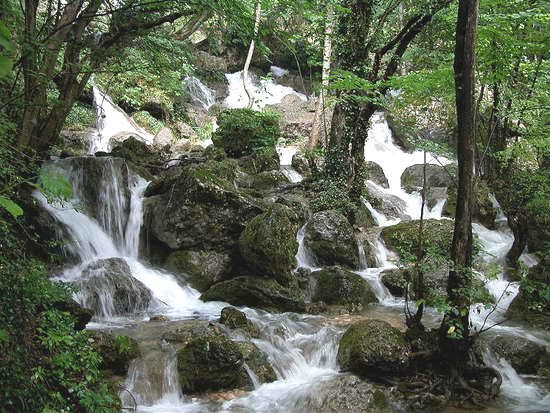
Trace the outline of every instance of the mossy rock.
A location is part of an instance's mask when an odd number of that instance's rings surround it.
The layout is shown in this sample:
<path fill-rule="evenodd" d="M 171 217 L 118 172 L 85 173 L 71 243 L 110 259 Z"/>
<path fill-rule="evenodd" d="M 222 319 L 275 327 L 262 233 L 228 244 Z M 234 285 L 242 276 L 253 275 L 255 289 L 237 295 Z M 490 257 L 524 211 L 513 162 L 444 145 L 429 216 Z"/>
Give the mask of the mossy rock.
<path fill-rule="evenodd" d="M 222 335 L 212 335 L 210 336 L 202 336 L 191 339 L 184 347 L 177 351 L 177 368 L 180 382 L 183 392 L 200 392 L 235 389 L 241 386 L 244 368 L 244 358 L 237 344 Z"/>
<path fill-rule="evenodd" d="M 437 187 L 448 187 L 453 184 L 454 167 L 451 171 L 446 167 L 433 164 L 426 164 L 426 187 L 430 188 Z M 401 185 L 409 192 L 417 191 L 423 187 L 424 164 L 416 164 L 405 169 L 401 177 Z"/>
<path fill-rule="evenodd" d="M 246 173 L 251 174 L 258 174 L 262 172 L 271 171 L 275 171 L 279 170 L 280 163 L 278 155 L 274 147 L 272 150 L 267 150 L 238 158 L 238 164 L 241 169 Z"/>
<path fill-rule="evenodd" d="M 381 166 L 375 162 L 369 161 L 365 163 L 367 174 L 367 179 L 372 181 L 378 185 L 384 188 L 389 188 L 389 184 L 387 179 Z"/>
<path fill-rule="evenodd" d="M 254 272 L 271 276 L 282 283 L 287 283 L 292 276 L 291 272 L 295 265 L 295 258 L 298 248 L 298 244 L 296 240 L 296 234 L 298 230 L 297 216 L 289 207 L 275 203 L 268 212 L 255 217 L 248 223 L 239 240 L 240 253 L 248 267 Z"/>
<path fill-rule="evenodd" d="M 256 376 L 260 383 L 269 383 L 277 380 L 277 376 L 266 354 L 259 349 L 254 343 L 248 342 L 236 342 L 243 356 L 244 362 L 248 367 Z M 251 381 L 251 380 L 247 372 L 241 381 L 245 383 Z"/>
<path fill-rule="evenodd" d="M 232 266 L 231 258 L 226 254 L 213 251 L 175 251 L 167 257 L 164 267 L 170 271 L 180 276 L 185 282 L 190 284 L 194 288 L 201 292 L 205 291 L 214 284 L 221 281 L 229 276 Z"/>
<path fill-rule="evenodd" d="M 132 115 L 132 119 L 141 127 L 145 129 L 153 134 L 156 134 L 160 132 L 164 126 L 164 123 L 160 121 L 153 116 L 146 110 L 141 111 L 137 112 Z"/>
<path fill-rule="evenodd" d="M 392 295 L 401 297 L 404 296 L 404 293 L 406 285 L 406 280 L 408 276 L 408 270 L 400 268 L 396 268 L 392 269 L 388 269 L 383 271 L 380 276 L 381 281 L 384 285 L 389 291 Z"/>
<path fill-rule="evenodd" d="M 259 337 L 259 330 L 247 317 L 245 313 L 233 307 L 224 307 L 221 312 L 219 322 L 224 325 L 231 329 L 240 329 L 245 331 L 250 334 L 251 337 Z"/>
<path fill-rule="evenodd" d="M 71 298 L 68 298 L 67 300 L 55 302 L 53 305 L 57 310 L 68 313 L 74 318 L 75 322 L 74 328 L 78 331 L 83 330 L 90 321 L 94 315 L 94 311 L 83 307 Z"/>
<path fill-rule="evenodd" d="M 385 321 L 377 320 L 362 320 L 351 325 L 341 338 L 338 353 L 338 361 L 343 371 L 350 371 L 364 377 L 371 377 L 391 375 L 398 375 L 407 371 L 409 364 L 410 347 L 401 332 Z"/>
<path fill-rule="evenodd" d="M 104 332 L 96 331 L 90 332 L 92 339 L 92 345 L 101 356 L 102 360 L 99 368 L 110 371 L 117 375 L 124 376 L 127 372 L 131 360 L 137 358 L 140 354 L 139 348 L 137 343 L 133 338 L 123 335 L 112 335 Z"/>
<path fill-rule="evenodd" d="M 377 301 L 376 297 L 367 281 L 360 276 L 337 266 L 333 266 L 311 274 L 317 281 L 316 289 L 313 299 L 315 301 L 321 301 L 330 305 L 345 305 L 351 307 L 362 307 Z"/>
<path fill-rule="evenodd" d="M 344 215 L 334 210 L 329 210 L 315 213 L 306 226 L 306 234 L 304 240 L 304 244 L 314 256 L 319 264 L 324 265 L 343 265 L 354 269 L 359 267 L 359 260 L 357 242 L 354 236 L 353 229 Z"/>
<path fill-rule="evenodd" d="M 275 280 L 264 277 L 254 276 L 240 276 L 214 285 L 201 295 L 201 300 L 206 301 L 224 301 L 236 306 L 247 306 L 264 309 L 268 311 L 286 311 L 301 312 L 305 309 L 304 296 L 303 292 L 295 285 L 288 286 L 283 286 Z"/>
<path fill-rule="evenodd" d="M 279 118 L 274 114 L 266 112 L 260 112 L 248 109 L 229 109 L 221 113 L 218 119 L 219 127 L 212 137 L 214 145 L 223 148 L 228 155 L 235 158 L 259 152 L 269 152 L 275 150 L 275 145 L 280 136 Z"/>

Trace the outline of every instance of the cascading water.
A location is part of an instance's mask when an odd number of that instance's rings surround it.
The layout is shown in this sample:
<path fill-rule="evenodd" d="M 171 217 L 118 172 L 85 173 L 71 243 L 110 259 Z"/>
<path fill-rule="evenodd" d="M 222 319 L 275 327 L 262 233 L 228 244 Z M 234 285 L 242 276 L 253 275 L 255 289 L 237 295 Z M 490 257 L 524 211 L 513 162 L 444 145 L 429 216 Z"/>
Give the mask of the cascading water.
<path fill-rule="evenodd" d="M 187 90 L 192 98 L 199 103 L 200 103 L 205 110 L 209 110 L 213 106 L 215 102 L 215 92 L 209 88 L 196 77 L 186 77 L 184 80 Z"/>
<path fill-rule="evenodd" d="M 110 97 L 96 86 L 93 87 L 94 104 L 96 108 L 97 116 L 97 120 L 96 131 L 92 134 L 90 144 L 89 153 L 93 154 L 99 151 L 109 152 L 113 141 L 120 137 L 132 135 L 148 144 L 152 144 L 155 137 L 140 127 L 121 109 L 114 103 Z"/>
<path fill-rule="evenodd" d="M 295 170 L 292 166 L 292 162 L 293 156 L 298 152 L 298 148 L 294 146 L 281 147 L 282 146 L 277 148 L 280 160 L 281 171 L 287 178 L 291 183 L 298 183 L 303 180 L 303 176 Z"/>

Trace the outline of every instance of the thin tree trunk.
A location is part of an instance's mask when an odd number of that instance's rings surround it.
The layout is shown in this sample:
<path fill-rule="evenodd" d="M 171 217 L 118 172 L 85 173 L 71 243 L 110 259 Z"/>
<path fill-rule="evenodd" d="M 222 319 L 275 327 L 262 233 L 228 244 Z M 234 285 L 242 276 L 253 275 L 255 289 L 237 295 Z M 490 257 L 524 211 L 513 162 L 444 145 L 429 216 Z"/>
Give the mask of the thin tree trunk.
<path fill-rule="evenodd" d="M 324 41 L 321 90 L 320 91 L 311 132 L 308 144 L 308 149 L 313 149 L 317 146 L 321 132 L 324 136 L 326 130 L 325 119 L 325 94 L 329 84 L 329 80 L 331 64 L 332 50 L 332 37 L 335 24 L 334 9 L 332 3 L 329 1 L 327 5 L 326 12 L 325 30 Z"/>
<path fill-rule="evenodd" d="M 469 300 L 464 291 L 470 287 L 472 254 L 472 212 L 474 157 L 474 128 L 475 120 L 474 91 L 475 45 L 478 9 L 478 0 L 460 0 L 457 20 L 454 71 L 455 75 L 456 105 L 458 128 L 457 154 L 458 158 L 458 190 L 454 232 L 451 251 L 451 269 L 449 273 L 448 286 L 447 290 L 449 303 L 454 310 L 446 314 L 441 327 L 442 349 L 451 351 L 453 356 L 458 360 L 463 359 L 466 353 L 469 334 Z M 448 339 L 454 334 L 456 339 Z"/>
<path fill-rule="evenodd" d="M 258 36 L 261 18 L 261 0 L 257 0 L 255 10 L 255 21 L 254 26 L 253 37 L 251 41 L 248 53 L 243 70 L 242 76 L 244 89 L 247 94 L 249 102 L 248 103 L 248 109 L 252 108 L 254 103 L 254 95 L 252 90 L 250 90 L 247 82 L 249 69 L 253 55 L 255 47 L 255 41 Z"/>
<path fill-rule="evenodd" d="M 509 214 L 508 221 L 509 225 L 514 235 L 514 241 L 506 256 L 506 260 L 507 264 L 514 268 L 518 268 L 518 262 L 519 258 L 527 246 L 528 236 L 528 230 L 527 219 L 521 214 Z"/>

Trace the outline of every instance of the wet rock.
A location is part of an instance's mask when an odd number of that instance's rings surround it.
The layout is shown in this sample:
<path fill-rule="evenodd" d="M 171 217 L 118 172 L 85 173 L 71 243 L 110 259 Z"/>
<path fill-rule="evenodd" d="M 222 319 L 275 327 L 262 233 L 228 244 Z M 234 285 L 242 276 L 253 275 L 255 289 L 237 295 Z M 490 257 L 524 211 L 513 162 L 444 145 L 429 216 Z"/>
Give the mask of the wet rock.
<path fill-rule="evenodd" d="M 248 223 L 239 240 L 239 249 L 246 265 L 254 272 L 271 276 L 281 283 L 286 283 L 292 276 L 291 272 L 295 265 L 295 257 L 298 248 L 298 244 L 295 238 L 298 230 L 297 216 L 291 209 L 283 205 L 274 204 L 268 212 L 255 217 Z"/>
<path fill-rule="evenodd" d="M 374 208 L 385 215 L 387 219 L 399 218 L 405 220 L 410 220 L 409 216 L 405 214 L 407 207 L 405 201 L 395 195 L 385 193 L 371 183 L 367 181 L 367 185 L 369 197 L 369 200 Z"/>
<path fill-rule="evenodd" d="M 298 137 L 309 136 L 313 124 L 315 113 L 315 105 L 313 101 L 305 101 L 293 93 L 283 97 L 283 98 L 279 104 L 273 106 L 276 111 L 281 114 L 281 127 L 283 136 L 289 139 L 295 139 Z M 327 123 L 330 122 L 331 110 L 326 110 L 326 117 Z"/>
<path fill-rule="evenodd" d="M 274 171 L 279 171 L 279 158 L 275 149 L 272 150 L 264 151 L 250 155 L 245 156 L 241 157 L 237 160 L 239 166 L 245 173 L 253 175 L 258 174 L 263 172 Z"/>
<path fill-rule="evenodd" d="M 384 188 L 389 188 L 389 184 L 387 179 L 381 166 L 374 162 L 368 161 L 370 162 L 366 162 L 367 175 L 367 179 L 372 181 L 378 185 Z"/>
<path fill-rule="evenodd" d="M 206 336 L 210 336 L 222 334 L 219 328 L 215 325 L 213 325 L 201 320 L 188 320 L 175 324 L 171 324 L 164 328 L 161 337 L 161 339 L 175 345 L 176 348 L 181 348 L 193 339 L 199 337 Z"/>
<path fill-rule="evenodd" d="M 75 301 L 71 299 L 67 299 L 69 300 L 54 302 L 53 307 L 60 311 L 69 313 L 75 320 L 75 330 L 79 331 L 85 329 L 86 326 L 90 321 L 94 314 L 94 311 L 83 307 Z"/>
<path fill-rule="evenodd" d="M 299 152 L 293 156 L 292 160 L 291 165 L 297 172 L 306 177 L 311 175 L 312 173 L 309 163 L 306 157 L 306 156 Z"/>
<path fill-rule="evenodd" d="M 131 136 L 120 142 L 115 143 L 110 155 L 128 160 L 129 161 L 148 170 L 152 173 L 156 173 L 159 167 L 163 165 L 165 159 L 167 159 L 169 155 L 169 151 L 155 149 L 133 136 Z"/>
<path fill-rule="evenodd" d="M 241 329 L 249 333 L 253 337 L 259 337 L 259 330 L 247 317 L 245 313 L 233 307 L 224 307 L 221 312 L 219 322 L 224 325 L 232 329 Z"/>
<path fill-rule="evenodd" d="M 426 167 L 426 187 L 449 187 L 453 182 L 452 176 L 449 173 L 445 167 L 439 165 L 427 164 Z M 401 184 L 409 193 L 423 187 L 423 175 L 424 165 L 418 164 L 406 168 L 401 177 Z"/>
<path fill-rule="evenodd" d="M 90 135 L 95 132 L 93 128 L 88 128 L 84 130 L 63 129 L 59 136 L 59 146 L 61 147 L 62 155 L 73 156 L 83 156 L 87 154 L 90 146 Z"/>
<path fill-rule="evenodd" d="M 321 301 L 330 305 L 364 306 L 377 301 L 376 297 L 367 281 L 360 276 L 337 266 L 333 266 L 311 274 L 317 280 L 317 284 L 315 293 L 313 297 L 313 301 Z"/>
<path fill-rule="evenodd" d="M 490 189 L 485 181 L 478 181 L 474 193 L 475 195 L 473 209 L 473 219 L 479 222 L 489 229 L 495 229 L 495 221 L 497 214 L 497 210 L 494 206 L 490 198 Z"/>
<path fill-rule="evenodd" d="M 153 315 L 155 316 L 151 316 L 149 319 L 150 322 L 167 322 L 170 320 L 167 316 L 163 315 Z"/>
<path fill-rule="evenodd" d="M 194 288 L 201 292 L 205 291 L 214 284 L 221 281 L 229 276 L 232 268 L 232 262 L 230 256 L 224 253 L 220 253 L 213 251 L 206 251 L 176 251 L 171 253 L 167 258 L 164 266 L 168 270 L 180 276 Z"/>
<path fill-rule="evenodd" d="M 238 388 L 242 383 L 244 367 L 244 358 L 237 344 L 222 335 L 194 337 L 184 347 L 177 351 L 177 368 L 180 382 L 183 392 L 202 392 Z"/>
<path fill-rule="evenodd" d="M 137 342 L 130 337 L 122 335 L 114 335 L 99 331 L 93 331 L 89 333 L 92 337 L 92 345 L 102 357 L 100 368 L 104 370 L 109 370 L 118 375 L 123 376 L 126 374 L 131 360 L 137 358 L 140 354 Z"/>
<path fill-rule="evenodd" d="M 197 67 L 200 67 L 200 69 L 209 73 L 216 74 L 216 73 L 223 74 L 228 73 L 227 63 L 225 59 L 221 57 L 214 56 L 204 51 L 198 51 L 195 56 L 196 60 Z"/>
<path fill-rule="evenodd" d="M 428 208 L 430 209 L 434 208 L 436 204 L 440 201 L 444 199 L 446 200 L 443 208 L 445 208 L 445 204 L 449 201 L 447 201 L 448 197 L 447 193 L 448 191 L 446 187 L 430 187 L 426 192 L 426 203 Z"/>
<path fill-rule="evenodd" d="M 352 268 L 357 268 L 359 264 L 358 250 L 357 245 L 352 228 L 345 216 L 334 210 L 328 210 L 319 212 L 314 214 L 306 226 L 306 234 L 304 240 L 305 245 L 315 257 L 318 263 L 322 265 L 343 265 Z"/>
<path fill-rule="evenodd" d="M 155 188 L 158 195 L 144 199 L 144 218 L 145 236 L 154 242 L 158 242 L 173 250 L 231 250 L 236 243 L 247 222 L 255 216 L 263 212 L 261 203 L 237 189 L 234 182 L 238 168 L 234 160 L 226 159 L 222 161 L 208 161 L 201 164 L 189 165 L 180 169 L 178 175 L 166 179 Z"/>
<path fill-rule="evenodd" d="M 387 397 L 383 390 L 374 385 L 355 376 L 351 375 L 339 375 L 329 380 L 318 383 L 305 397 L 298 400 L 294 406 L 298 411 L 333 413 L 387 413 L 394 412 L 394 409 L 390 408 Z"/>
<path fill-rule="evenodd" d="M 407 270 L 396 268 L 394 269 L 388 269 L 383 271 L 380 276 L 381 280 L 385 287 L 389 290 L 392 295 L 400 297 L 404 296 L 404 294 L 406 283 Z"/>
<path fill-rule="evenodd" d="M 154 140 L 154 144 L 163 147 L 167 145 L 171 145 L 172 143 L 175 139 L 174 135 L 170 128 L 166 127 L 164 127 L 155 135 Z"/>
<path fill-rule="evenodd" d="M 301 312 L 305 307 L 303 293 L 295 286 L 286 287 L 281 285 L 273 279 L 255 276 L 241 276 L 216 284 L 211 287 L 201 296 L 201 300 L 206 301 L 224 301 L 236 306 L 247 306 L 264 309 L 270 311 L 288 311 Z"/>
<path fill-rule="evenodd" d="M 95 261 L 85 267 L 80 278 L 73 284 L 77 290 L 83 306 L 94 310 L 95 314 L 106 315 L 112 315 L 131 314 L 146 310 L 153 298 L 150 290 L 142 283 L 133 277 L 127 262 L 119 258 L 109 258 Z"/>
<path fill-rule="evenodd" d="M 252 371 L 260 383 L 267 383 L 275 381 L 278 378 L 268 359 L 267 355 L 263 352 L 254 344 L 250 342 L 236 342 L 243 356 L 244 362 L 248 368 Z M 242 380 L 243 383 L 251 382 L 250 383 L 249 387 L 253 387 L 254 384 L 251 380 L 248 373 L 246 373 Z"/>
<path fill-rule="evenodd" d="M 393 375 L 397 375 L 405 372 L 410 364 L 408 356 L 410 348 L 401 332 L 386 322 L 379 320 L 364 320 L 355 323 L 349 327 L 342 337 L 338 352 L 338 361 L 343 371 L 350 371 L 362 376 Z"/>

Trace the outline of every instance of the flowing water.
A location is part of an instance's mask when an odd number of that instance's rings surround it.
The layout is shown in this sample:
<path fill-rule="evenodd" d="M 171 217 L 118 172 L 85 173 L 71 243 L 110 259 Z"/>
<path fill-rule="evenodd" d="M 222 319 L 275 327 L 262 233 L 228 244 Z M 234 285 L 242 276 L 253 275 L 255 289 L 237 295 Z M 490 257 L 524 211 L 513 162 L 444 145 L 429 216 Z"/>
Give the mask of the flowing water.
<path fill-rule="evenodd" d="M 201 104 L 201 105 L 205 110 L 209 110 L 213 106 L 215 102 L 215 92 L 211 89 L 206 86 L 202 81 L 195 77 L 185 77 L 184 82 L 188 92 L 193 99 L 194 100 Z"/>
<path fill-rule="evenodd" d="M 123 161 L 111 158 L 82 157 L 56 161 L 49 166 L 64 175 L 73 184 L 73 198 L 64 202 L 47 200 L 41 193 L 34 194 L 41 204 L 64 229 L 67 252 L 79 262 L 56 276 L 58 280 L 85 286 L 109 259 L 116 258 L 119 266 L 124 269 L 132 291 L 149 291 L 150 298 L 133 304 L 130 311 L 120 311 L 115 302 L 113 285 L 103 283 L 99 292 L 84 288 L 74 297 L 84 304 L 99 294 L 101 305 L 89 328 L 144 328 L 150 339 L 158 340 L 161 334 L 145 323 L 150 316 L 162 314 L 170 317 L 170 323 L 190 319 L 215 320 L 226 304 L 217 302 L 203 303 L 197 291 L 181 283 L 170 273 L 147 266 L 139 258 L 139 235 L 142 222 L 143 193 L 148 183 Z M 246 315 L 261 329 L 260 337 L 253 342 L 266 353 L 277 375 L 277 381 L 261 385 L 251 373 L 255 389 L 222 402 L 190 397 L 181 393 L 177 375 L 175 348 L 163 341 L 131 364 L 125 385 L 138 403 L 138 412 L 162 413 L 177 412 L 291 412 L 308 411 L 303 401 L 319 392 L 320 384 L 338 376 L 337 354 L 338 342 L 344 328 L 323 317 L 290 313 L 276 314 L 245 308 Z M 376 114 L 365 150 L 367 159 L 379 163 L 389 181 L 389 188 L 377 188 L 381 193 L 398 198 L 403 206 L 403 216 L 419 217 L 420 194 L 408 194 L 401 188 L 400 177 L 406 167 L 423 162 L 423 152 L 406 153 L 395 144 L 383 115 Z M 397 258 L 379 238 L 372 245 L 376 262 L 373 268 L 369 268 L 363 244 L 358 243 L 361 266 L 355 271 L 369 282 L 380 303 L 369 311 L 384 317 L 401 319 L 402 299 L 393 297 L 380 281 L 380 272 L 395 267 Z M 531 381 L 519 376 L 507 361 L 486 353 L 487 362 L 499 370 L 504 378 L 502 393 L 511 404 L 505 411 L 529 411 L 530 406 L 549 407 L 550 400 L 543 390 Z M 490 230 L 477 224 L 473 227 L 486 252 L 483 256 L 485 263 L 499 262 L 509 248 L 512 238 L 503 216 L 499 216 L 499 230 Z M 498 311 L 473 315 L 476 325 L 486 322 L 497 323 L 517 292 L 517 284 L 507 282 L 502 275 L 498 279 L 488 281 L 488 289 L 495 298 L 503 297 Z M 92 137 L 92 151 L 109 148 L 105 136 L 127 128 L 127 118 L 111 115 L 112 111 L 120 112 L 109 99 L 101 129 L 105 134 Z M 296 258 L 298 266 L 311 270 L 320 269 L 304 244 L 305 226 L 298 231 L 297 239 L 299 246 Z M 230 95 L 225 102 L 235 107 L 243 104 L 242 76 L 237 73 L 227 76 L 230 83 Z M 259 97 L 257 107 L 283 98 L 281 90 L 261 82 L 256 87 Z M 401 221 L 400 217 L 389 218 L 364 201 L 379 226 L 393 225 Z M 548 345 L 547 338 L 532 334 L 518 327 L 500 327 L 503 333 L 521 334 Z M 290 166 L 295 149 L 288 148 L 279 150 L 282 168 Z M 441 218 L 442 198 L 431 210 L 425 209 L 425 217 Z M 122 392 L 121 397 L 127 407 L 134 402 L 127 392 Z M 450 161 L 429 156 L 429 162 L 446 164 Z M 93 173 L 95 185 L 91 187 L 88 175 Z M 287 175 L 289 180 L 298 182 L 298 178 Z M 533 258 L 527 255 L 524 260 L 533 263 Z M 106 101 L 97 88 L 96 93 Z"/>

